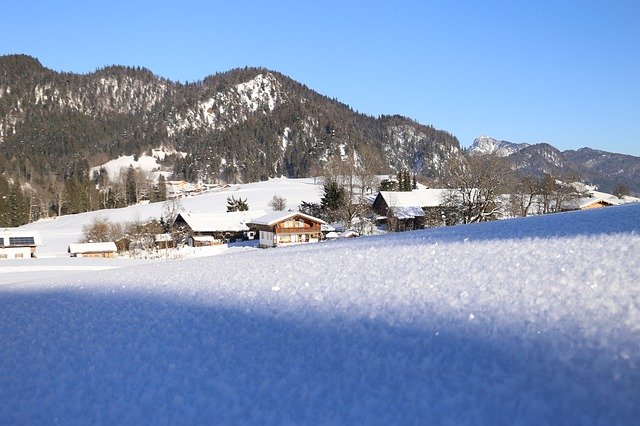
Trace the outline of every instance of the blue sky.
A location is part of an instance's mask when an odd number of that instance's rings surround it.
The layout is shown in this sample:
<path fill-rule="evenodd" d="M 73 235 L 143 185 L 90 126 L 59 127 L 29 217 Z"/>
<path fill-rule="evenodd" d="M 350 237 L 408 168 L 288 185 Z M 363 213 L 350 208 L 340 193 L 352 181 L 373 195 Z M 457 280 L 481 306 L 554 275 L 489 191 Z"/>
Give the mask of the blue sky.
<path fill-rule="evenodd" d="M 108 2 L 1 0 L 2 20 L 0 27 L 0 54 L 24 53 L 38 58 L 49 69 L 86 73 L 113 64 L 147 67 L 157 75 L 181 82 L 199 80 L 213 73 L 246 66 L 263 66 L 285 74 L 315 90 L 369 115 L 400 114 L 455 134 L 463 146 L 469 146 L 476 136 L 487 135 L 514 142 L 547 142 L 563 150 L 589 147 L 640 156 L 640 2 L 636 0 L 588 1 L 443 1 L 232 1 L 112 1 Z"/>

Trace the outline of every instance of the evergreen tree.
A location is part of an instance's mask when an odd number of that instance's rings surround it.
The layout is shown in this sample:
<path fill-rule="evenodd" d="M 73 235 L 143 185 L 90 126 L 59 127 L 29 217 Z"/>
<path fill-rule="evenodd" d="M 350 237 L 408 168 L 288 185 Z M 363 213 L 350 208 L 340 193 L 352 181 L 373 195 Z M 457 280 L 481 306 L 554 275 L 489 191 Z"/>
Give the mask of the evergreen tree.
<path fill-rule="evenodd" d="M 10 186 L 8 182 L 4 176 L 0 175 L 0 227 L 11 227 L 11 217 L 9 201 L 9 192 Z"/>
<path fill-rule="evenodd" d="M 400 171 L 399 171 L 396 176 L 397 180 L 397 190 L 399 191 L 403 191 L 404 189 L 404 174 Z"/>
<path fill-rule="evenodd" d="M 167 197 L 167 193 L 166 178 L 161 173 L 158 178 L 157 186 L 156 187 L 154 193 L 154 201 L 158 202 L 159 201 L 166 201 Z"/>
<path fill-rule="evenodd" d="M 227 198 L 227 212 L 245 211 L 249 211 L 249 207 L 246 199 L 239 198 L 237 199 L 233 196 Z"/>
<path fill-rule="evenodd" d="M 324 193 L 320 204 L 326 218 L 330 221 L 338 221 L 342 219 L 344 209 L 347 205 L 346 190 L 334 179 L 328 179 L 324 185 Z"/>
<path fill-rule="evenodd" d="M 298 209 L 302 213 L 310 215 L 316 217 L 320 218 L 324 218 L 325 216 L 321 205 L 317 203 L 313 203 L 302 201 Z"/>
<path fill-rule="evenodd" d="M 131 164 L 127 169 L 126 176 L 126 197 L 127 197 L 126 201 L 127 205 L 135 204 L 137 200 L 136 199 L 136 192 L 137 187 L 136 176 L 136 171 Z"/>
<path fill-rule="evenodd" d="M 9 222 L 10 226 L 15 227 L 23 225 L 29 222 L 29 203 L 24 195 L 18 182 L 14 182 L 9 189 L 9 193 L 7 197 L 8 203 Z"/>

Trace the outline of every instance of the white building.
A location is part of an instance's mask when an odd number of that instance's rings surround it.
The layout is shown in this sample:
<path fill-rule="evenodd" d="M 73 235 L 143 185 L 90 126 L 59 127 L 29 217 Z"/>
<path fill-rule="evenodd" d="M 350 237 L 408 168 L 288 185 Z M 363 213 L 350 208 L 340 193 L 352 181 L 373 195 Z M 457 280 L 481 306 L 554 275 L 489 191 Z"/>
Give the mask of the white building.
<path fill-rule="evenodd" d="M 42 243 L 40 236 L 37 232 L 31 231 L 22 231 L 15 228 L 6 228 L 0 232 L 0 259 L 5 259 L 28 258 L 36 257 L 36 247 L 43 244 Z"/>

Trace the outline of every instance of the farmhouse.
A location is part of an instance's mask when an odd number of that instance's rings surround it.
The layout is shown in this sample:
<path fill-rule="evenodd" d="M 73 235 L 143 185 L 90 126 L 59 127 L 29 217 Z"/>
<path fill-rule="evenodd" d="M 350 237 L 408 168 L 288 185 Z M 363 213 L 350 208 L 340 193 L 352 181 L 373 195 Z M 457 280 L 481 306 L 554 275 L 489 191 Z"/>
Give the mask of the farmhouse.
<path fill-rule="evenodd" d="M 372 203 L 372 209 L 378 216 L 376 221 L 380 224 L 387 223 L 390 230 L 401 231 L 420 229 L 426 227 L 456 224 L 456 207 L 446 205 L 445 199 L 451 196 L 448 189 L 421 188 L 410 191 L 380 191 Z"/>
<path fill-rule="evenodd" d="M 36 247 L 42 244 L 40 236 L 37 232 L 19 231 L 14 228 L 6 228 L 0 232 L 0 259 L 32 258 L 36 258 Z"/>
<path fill-rule="evenodd" d="M 71 257 L 81 257 L 104 258 L 111 258 L 115 257 L 117 250 L 116 244 L 113 242 L 93 242 L 89 243 L 82 243 L 70 244 L 67 250 Z"/>
<path fill-rule="evenodd" d="M 265 215 L 265 211 L 261 210 L 253 211 L 226 212 L 208 213 L 179 213 L 173 223 L 173 226 L 183 232 L 187 237 L 187 244 L 194 246 L 204 246 L 222 244 L 238 239 L 251 239 L 253 235 L 251 230 L 247 224 L 253 219 Z"/>
<path fill-rule="evenodd" d="M 291 244 L 297 244 L 313 242 L 318 242 L 322 237 L 321 226 L 327 222 L 304 213 L 296 212 L 277 211 L 272 213 L 259 217 L 251 221 L 248 225 L 257 227 L 259 234 L 259 247 L 265 248 Z"/>

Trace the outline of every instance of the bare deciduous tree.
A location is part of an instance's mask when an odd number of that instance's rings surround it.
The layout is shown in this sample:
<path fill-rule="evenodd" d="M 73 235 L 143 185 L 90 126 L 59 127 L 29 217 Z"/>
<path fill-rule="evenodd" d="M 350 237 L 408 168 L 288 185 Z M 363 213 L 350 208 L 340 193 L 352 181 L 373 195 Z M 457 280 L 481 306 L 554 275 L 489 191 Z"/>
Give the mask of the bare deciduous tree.
<path fill-rule="evenodd" d="M 275 211 L 283 211 L 286 209 L 287 203 L 285 198 L 277 194 L 273 196 L 273 198 L 269 201 L 268 206 L 271 208 Z"/>
<path fill-rule="evenodd" d="M 471 155 L 462 153 L 451 158 L 446 164 L 446 179 L 450 192 L 447 202 L 461 206 L 463 223 L 472 223 L 495 219 L 500 212 L 500 195 L 506 193 L 511 185 L 514 174 L 509 162 L 504 158 L 493 155 Z"/>
<path fill-rule="evenodd" d="M 98 217 L 89 224 L 84 226 L 82 230 L 83 234 L 82 242 L 104 242 L 115 241 L 123 235 L 123 227 L 119 224 L 113 223 L 103 217 Z"/>

